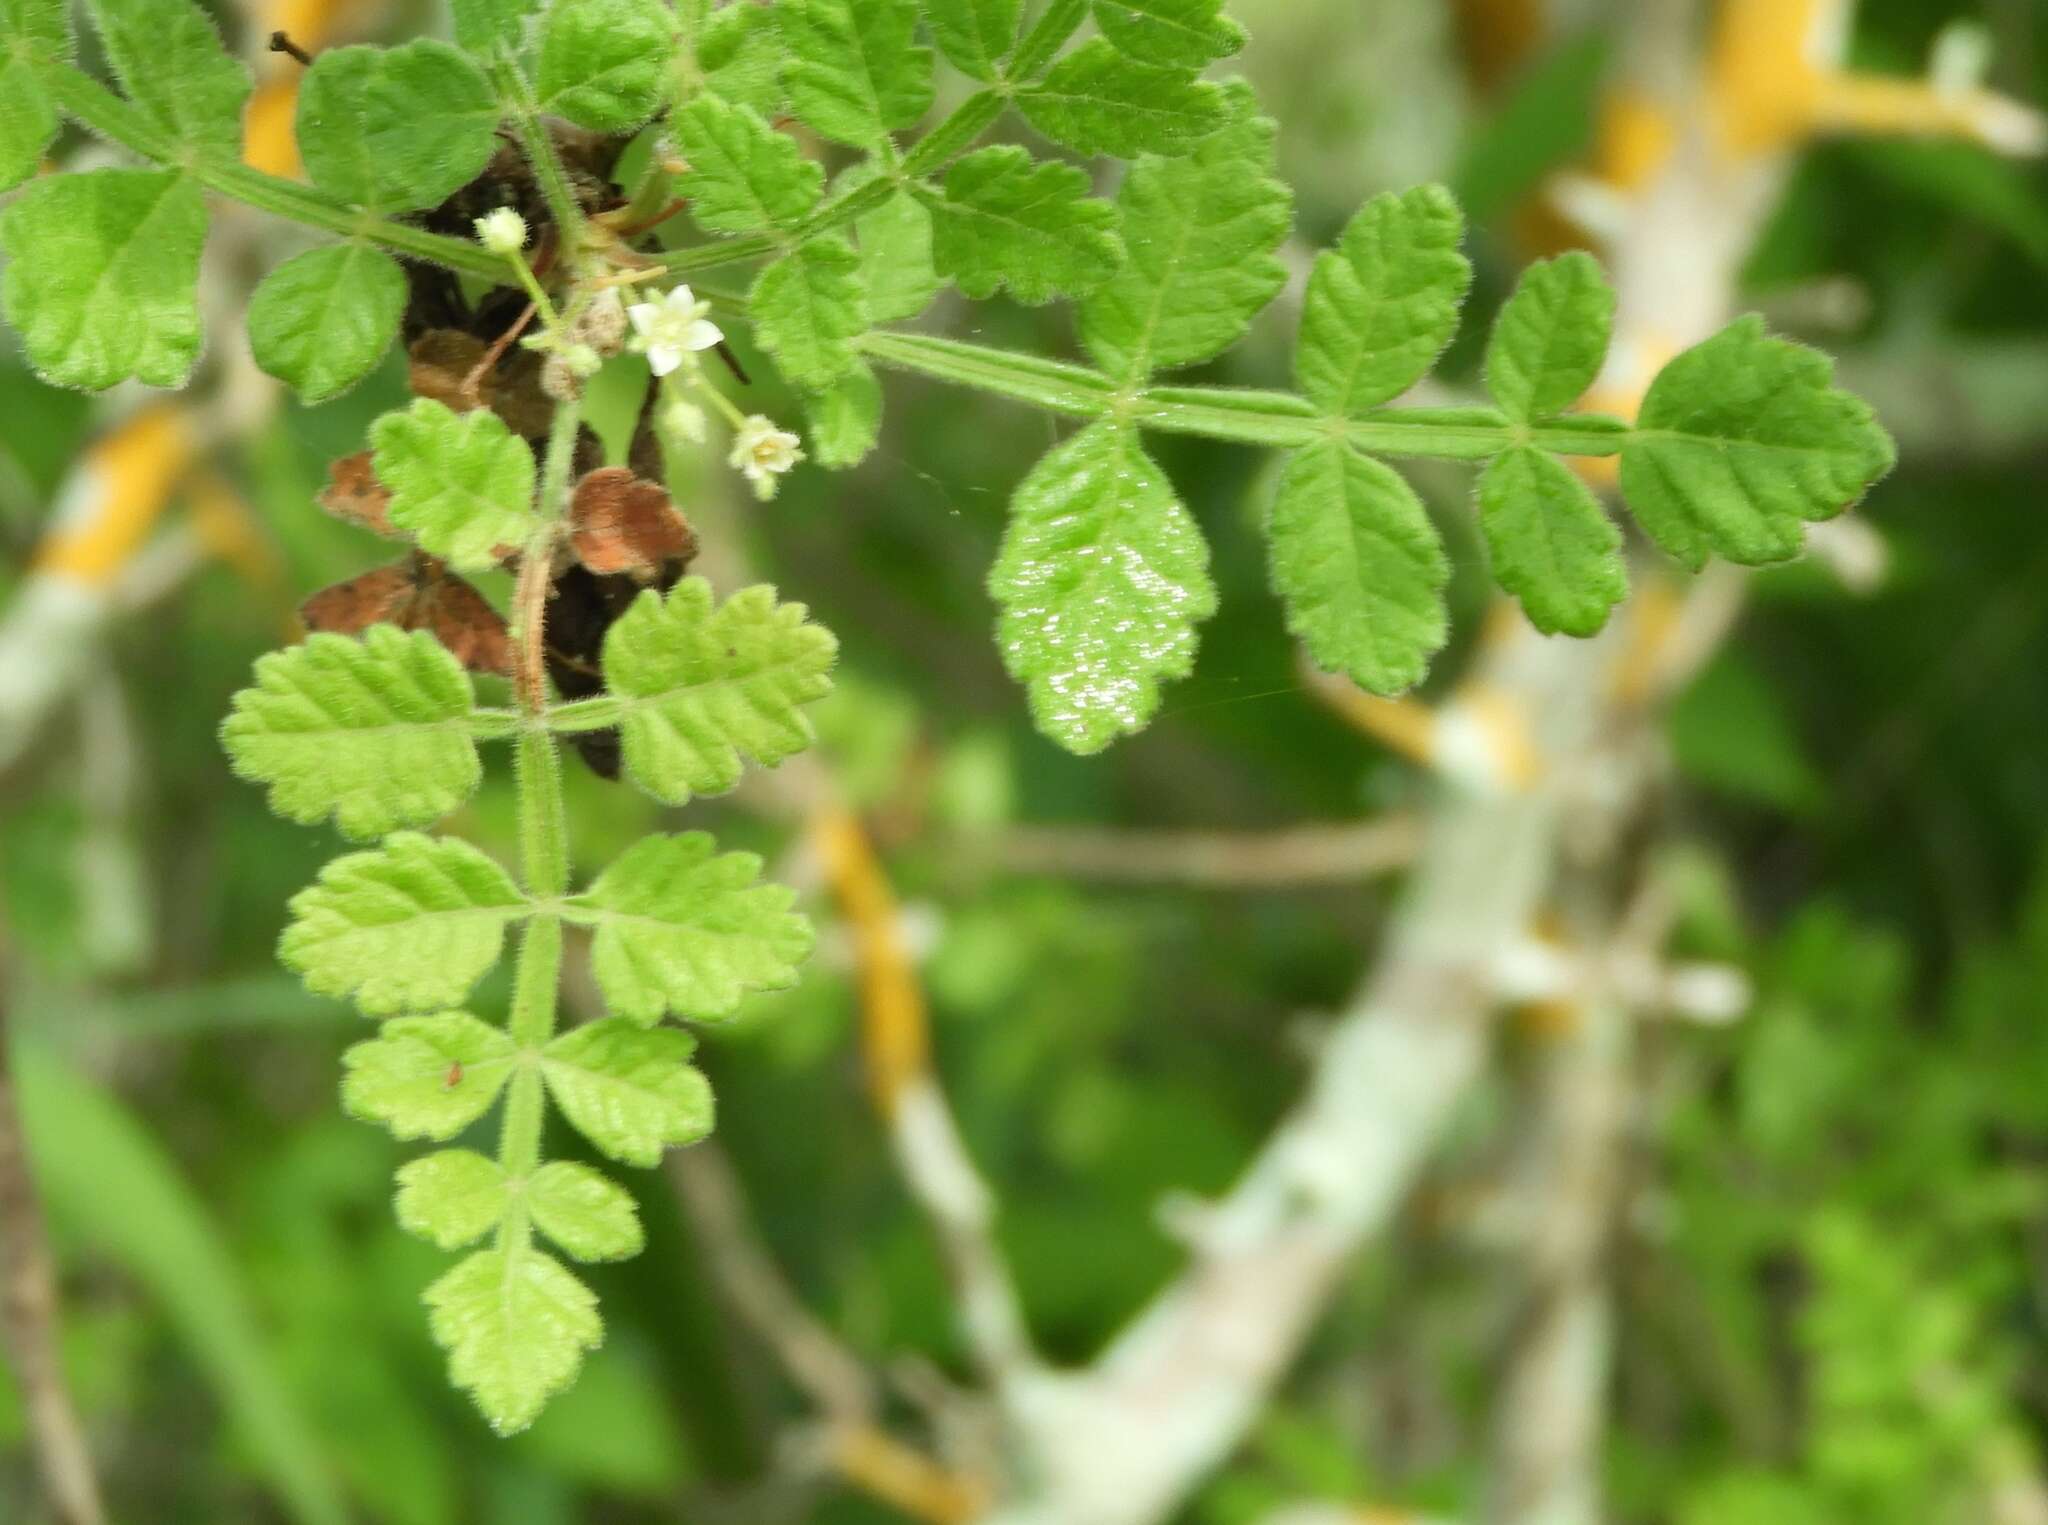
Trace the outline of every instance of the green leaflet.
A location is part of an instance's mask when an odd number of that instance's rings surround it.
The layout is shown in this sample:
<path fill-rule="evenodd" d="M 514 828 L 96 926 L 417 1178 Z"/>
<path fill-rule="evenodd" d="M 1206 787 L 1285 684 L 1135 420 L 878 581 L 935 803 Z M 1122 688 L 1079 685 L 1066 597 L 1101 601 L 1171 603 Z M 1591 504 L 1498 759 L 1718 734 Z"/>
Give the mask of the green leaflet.
<path fill-rule="evenodd" d="M 448 1351 L 451 1382 L 470 1393 L 493 1429 L 501 1435 L 515 1434 L 531 1424 L 552 1394 L 573 1380 L 585 1353 L 601 1343 L 602 1327 L 592 1292 L 555 1260 L 526 1243 L 476 1251 L 432 1284 L 424 1294 L 432 1336 Z"/>
<path fill-rule="evenodd" d="M 1035 306 L 1065 294 L 1081 294 L 1096 288 L 1115 271 L 1122 258 L 1113 206 L 1089 195 L 1091 180 L 1079 167 L 1056 161 L 1035 162 L 1021 146 L 1004 145 L 985 148 L 958 161 L 946 176 L 943 196 L 931 195 L 929 203 L 934 225 L 934 258 L 939 273 L 953 280 L 970 299 L 987 299 L 1007 284 L 1015 300 Z"/>
<path fill-rule="evenodd" d="M 33 174 L 60 126 L 59 115 L 36 67 L 42 60 L 69 59 L 72 49 L 66 0 L 0 0 L 0 191 L 9 190 Z"/>
<path fill-rule="evenodd" d="M 437 401 L 420 397 L 406 411 L 384 414 L 371 429 L 375 475 L 391 491 L 390 522 L 411 532 L 420 547 L 466 572 L 495 567 L 505 549 L 520 547 L 540 524 L 532 504 L 535 470 L 530 448 L 493 413 L 483 408 L 459 415 Z"/>
<path fill-rule="evenodd" d="M 759 883 L 762 861 L 750 852 L 719 854 L 709 833 L 694 832 L 681 835 L 644 837 L 629 848 L 572 904 L 571 917 L 594 925 L 593 968 L 610 1010 L 626 1019 L 650 1026 L 669 1012 L 694 1021 L 731 1017 L 749 992 L 790 988 L 814 941 L 808 921 L 790 910 L 795 893 L 781 885 Z"/>
<path fill-rule="evenodd" d="M 1596 260 L 1576 251 L 1528 267 L 1498 319 L 1489 344 L 1485 366 L 1487 386 L 1508 417 L 1522 424 L 1561 413 L 1580 399 L 1597 378 L 1611 341 L 1616 296 Z"/>
<path fill-rule="evenodd" d="M 871 323 L 905 322 L 922 314 L 938 294 L 939 280 L 935 264 L 933 214 L 909 193 L 898 191 L 877 207 L 861 216 L 856 224 L 867 295 L 868 318 Z M 846 176 L 839 189 L 851 189 Z"/>
<path fill-rule="evenodd" d="M 838 645 L 828 630 L 807 622 L 803 604 L 777 603 L 771 586 L 744 588 L 714 610 L 711 585 L 699 576 L 684 579 L 665 597 L 645 592 L 608 631 L 602 661 L 610 690 L 629 702 L 621 727 L 626 768 L 635 783 L 663 802 L 680 805 L 696 795 L 724 793 L 740 780 L 742 753 L 769 767 L 810 746 L 815 734 L 801 706 L 828 693 Z"/>
<path fill-rule="evenodd" d="M 689 1035 L 673 1028 L 644 1028 L 620 1019 L 608 1019 L 576 1028 L 550 1042 L 540 1064 L 550 1094 L 567 1119 L 607 1156 L 630 1165 L 653 1168 L 666 1148 L 695 1142 L 711 1133 L 715 1114 L 711 1088 L 689 1061 L 696 1044 Z"/>
<path fill-rule="evenodd" d="M 1194 661 L 1197 623 L 1213 614 L 1217 603 L 1204 538 L 1130 427 L 1106 419 L 1091 425 L 1047 456 L 1020 486 L 989 586 L 1001 610 L 997 636 L 1010 673 L 1028 686 L 1034 715 L 1042 732 L 1077 754 L 1099 751 L 1118 736 L 1141 730 L 1158 709 L 1160 681 L 1187 675 Z"/>
<path fill-rule="evenodd" d="M 314 884 L 293 897 L 278 956 L 316 994 L 353 998 L 363 1011 L 372 1015 L 454 1006 L 498 959 L 508 923 L 526 914 L 527 902 L 501 866 L 466 842 L 402 831 L 376 850 L 348 855 L 328 863 Z"/>
<path fill-rule="evenodd" d="M 556 0 L 544 14 L 540 33 L 536 88 L 542 109 L 594 130 L 619 133 L 644 121 L 660 106 L 664 80 L 678 41 L 675 13 L 658 0 Z"/>
<path fill-rule="evenodd" d="M 1338 249 L 1319 255 L 1306 294 L 1297 364 L 1302 389 L 1325 412 L 1353 417 L 1400 395 L 1425 377 L 1454 335 L 1470 278 L 1470 264 L 1459 251 L 1464 222 L 1454 199 L 1441 186 L 1425 186 L 1401 194 L 1389 193 L 1370 200 L 1346 229 Z"/>
<path fill-rule="evenodd" d="M 1285 603 L 1288 626 L 1324 670 L 1345 673 L 1373 693 L 1396 694 L 1422 680 L 1431 656 L 1444 645 L 1448 630 L 1442 595 L 1450 570 L 1439 536 L 1407 481 L 1385 464 L 1335 441 L 1302 449 L 1288 461 L 1268 524 L 1275 584 Z"/>
<path fill-rule="evenodd" d="M 490 57 L 519 42 L 527 19 L 537 7 L 538 0 L 450 0 L 455 36 L 461 47 L 474 54 Z"/>
<path fill-rule="evenodd" d="M 305 75 L 296 110 L 296 136 L 310 178 L 323 189 L 354 204 L 385 212 L 433 207 L 474 178 L 494 153 L 500 109 L 487 79 L 477 65 L 448 43 L 421 40 L 390 48 L 351 46 L 322 51 Z"/>
<path fill-rule="evenodd" d="M 1478 485 L 1480 520 L 1498 582 L 1520 600 L 1532 623 L 1545 633 L 1589 636 L 1598 632 L 1628 589 L 1620 532 L 1586 484 L 1552 454 L 1526 445 L 1507 451 L 1490 462 Z"/>
<path fill-rule="evenodd" d="M 679 193 L 690 199 L 692 216 L 706 231 L 748 233 L 770 229 L 793 230 L 819 201 L 823 179 L 821 167 L 805 158 L 792 137 L 775 131 L 756 112 L 707 93 L 698 95 L 673 117 L 674 136 L 691 169 L 677 181 Z"/>
<path fill-rule="evenodd" d="M 258 287 L 249 304 L 248 322 L 251 350 L 261 369 L 293 386 L 307 403 L 324 402 L 347 392 L 375 368 L 395 336 L 409 293 L 403 272 L 391 257 L 365 243 L 353 241 L 306 251 L 276 268 Z"/>
<path fill-rule="evenodd" d="M 343 1055 L 342 1105 L 351 1116 L 387 1127 L 399 1140 L 452 1138 L 491 1109 L 512 1074 L 517 1050 L 503 1030 L 466 1013 L 452 1012 L 432 1016 L 402 1017 L 385 1022 L 377 1037 L 351 1046 Z"/>
<path fill-rule="evenodd" d="M 858 362 L 852 342 L 868 330 L 862 260 L 843 235 L 828 232 L 808 240 L 765 268 L 756 280 L 748 303 L 757 339 L 789 381 L 811 391 L 827 387 L 850 373 Z"/>
<path fill-rule="evenodd" d="M 87 0 L 108 59 L 138 112 L 177 144 L 213 158 L 239 159 L 242 143 L 242 113 L 252 89 L 252 77 L 246 65 L 228 55 L 210 18 L 189 0 Z"/>
<path fill-rule="evenodd" d="M 37 372 L 55 383 L 98 391 L 132 378 L 161 388 L 183 384 L 199 354 L 202 337 L 196 291 L 207 220 L 198 183 L 176 171 L 110 169 L 46 177 L 26 186 L 0 216 L 0 249 L 9 255 L 0 302 Z"/>
<path fill-rule="evenodd" d="M 971 77 L 984 82 L 994 82 L 1001 74 L 1000 61 L 1015 47 L 1023 0 L 945 0 L 928 8 L 927 20 L 938 46 L 952 64 Z"/>
<path fill-rule="evenodd" d="M 823 468 L 838 470 L 858 465 L 874 448 L 879 438 L 883 401 L 879 380 L 865 363 L 859 363 L 856 370 L 823 392 L 813 394 L 806 399 L 811 457 Z"/>
<path fill-rule="evenodd" d="M 1246 38 L 1242 26 L 1221 14 L 1223 0 L 1094 0 L 1093 10 L 1099 26 L 1113 44 L 1133 58 L 1162 67 L 1199 70 L 1242 49 Z"/>
<path fill-rule="evenodd" d="M 1134 380 L 1208 360 L 1237 342 L 1286 282 L 1286 268 L 1274 255 L 1292 227 L 1292 193 L 1274 178 L 1276 126 L 1254 112 L 1249 87 L 1234 85 L 1228 93 L 1235 120 L 1180 159 L 1144 158 L 1130 167 L 1117 200 L 1128 261 L 1080 310 L 1081 334 L 1092 356 L 1110 374 Z"/>
<path fill-rule="evenodd" d="M 575 1162 L 557 1161 L 542 1166 L 525 1183 L 523 1196 L 533 1223 L 571 1257 L 584 1262 L 619 1260 L 637 1255 L 645 1244 L 636 1203 L 627 1191 L 597 1171 Z"/>
<path fill-rule="evenodd" d="M 262 656 L 255 665 L 255 686 L 238 692 L 221 736 L 238 776 L 269 786 L 268 804 L 279 815 L 310 826 L 332 814 L 342 834 L 361 839 L 436 821 L 474 794 L 482 766 L 466 720 L 473 706 L 473 683 L 460 665 L 431 635 L 383 625 L 371 628 L 360 641 L 329 633 L 314 633 L 300 646 Z"/>
<path fill-rule="evenodd" d="M 457 1250 L 477 1241 L 499 1224 L 507 1210 L 507 1176 L 497 1162 L 471 1150 L 442 1150 L 407 1162 L 397 1171 L 396 1217 L 402 1229 L 445 1250 Z"/>
<path fill-rule="evenodd" d="M 1660 546 L 1689 567 L 1698 568 L 1712 552 L 1747 565 L 1789 559 L 1801 550 L 1804 523 L 1834 517 L 1860 499 L 1895 464 L 1896 448 L 1865 402 L 1832 386 L 1832 364 L 1822 353 L 1767 335 L 1761 319 L 1751 315 L 1671 361 L 1654 381 L 1622 456 L 1622 485 L 1631 510 Z"/>
<path fill-rule="evenodd" d="M 883 142 L 891 132 L 914 125 L 931 108 L 933 63 L 930 49 L 913 44 L 918 11 L 914 0 L 784 0 L 779 8 L 786 51 L 783 79 L 796 115 L 823 135 L 855 147 L 870 148 Z"/>
<path fill-rule="evenodd" d="M 1083 154 L 1133 158 L 1144 153 L 1175 154 L 1216 130 L 1224 122 L 1223 94 L 1216 85 L 1191 78 L 1182 70 L 1159 68 L 1127 56 L 1108 40 L 1096 38 L 1059 60 L 1041 82 L 1017 93 L 1017 105 L 1031 125 L 1052 140 Z"/>
<path fill-rule="evenodd" d="M 738 4 L 715 11 L 701 24 L 696 43 L 697 63 L 707 92 L 771 118 L 779 111 L 785 98 L 781 82 L 781 31 L 776 10 L 765 7 Z"/>

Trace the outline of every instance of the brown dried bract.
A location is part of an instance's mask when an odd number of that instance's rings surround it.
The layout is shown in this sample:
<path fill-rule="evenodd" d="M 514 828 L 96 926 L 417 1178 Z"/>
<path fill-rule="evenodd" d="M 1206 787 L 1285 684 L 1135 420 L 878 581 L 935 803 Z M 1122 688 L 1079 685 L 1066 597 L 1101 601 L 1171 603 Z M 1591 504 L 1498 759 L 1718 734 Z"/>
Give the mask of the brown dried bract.
<path fill-rule="evenodd" d="M 483 339 L 461 330 L 441 328 L 424 332 L 409 345 L 409 385 L 414 395 L 438 401 L 456 412 L 472 411 L 481 403 L 497 413 L 511 431 L 530 440 L 545 437 L 551 425 L 555 404 L 540 390 L 541 357 L 513 343 L 502 351 L 480 377 L 476 394 L 467 390 L 470 377 L 487 357 L 491 345 Z"/>
<path fill-rule="evenodd" d="M 307 630 L 356 635 L 378 623 L 392 623 L 406 630 L 428 630 L 466 667 L 473 672 L 511 676 L 512 653 L 507 622 L 469 583 L 447 571 L 444 562 L 416 552 L 401 561 L 332 586 L 308 598 L 299 610 Z"/>
<path fill-rule="evenodd" d="M 587 473 L 577 484 L 569 509 L 571 544 L 577 558 L 588 571 L 601 576 L 627 575 L 647 584 L 694 559 L 698 543 L 691 527 L 660 486 L 640 478 L 626 467 L 607 467 Z"/>
<path fill-rule="evenodd" d="M 366 450 L 337 459 L 330 464 L 328 485 L 318 494 L 317 502 L 330 515 L 388 538 L 402 539 L 407 537 L 389 521 L 390 491 L 376 478 L 372 465 L 372 453 Z"/>

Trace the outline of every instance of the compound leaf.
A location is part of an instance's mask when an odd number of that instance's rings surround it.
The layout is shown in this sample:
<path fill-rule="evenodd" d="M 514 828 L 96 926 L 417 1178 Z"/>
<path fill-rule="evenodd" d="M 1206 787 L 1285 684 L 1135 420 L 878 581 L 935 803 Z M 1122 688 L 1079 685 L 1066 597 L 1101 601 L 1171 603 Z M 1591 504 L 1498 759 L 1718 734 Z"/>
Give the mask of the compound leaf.
<path fill-rule="evenodd" d="M 254 85 L 248 67 L 228 54 L 211 19 L 191 0 L 88 0 L 108 60 L 138 112 L 179 146 L 198 150 L 207 157 L 239 158 L 242 145 L 242 113 Z"/>
<path fill-rule="evenodd" d="M 472 681 L 454 657 L 428 634 L 379 624 L 359 641 L 335 634 L 312 634 L 302 645 L 258 658 L 254 686 L 238 693 L 221 735 L 238 776 L 269 786 L 269 807 L 290 820 L 311 825 L 332 814 L 343 835 L 372 838 L 403 827 L 431 824 L 468 798 L 480 783 L 481 765 L 466 720 L 473 706 Z"/>
<path fill-rule="evenodd" d="M 824 176 L 820 166 L 805 158 L 792 137 L 776 131 L 752 109 L 732 104 L 710 93 L 701 93 L 673 117 L 676 140 L 691 168 L 678 181 L 678 191 L 690 199 L 692 215 L 708 231 L 735 233 L 794 228 L 819 201 Z"/>
<path fill-rule="evenodd" d="M 1143 153 L 1175 154 L 1216 130 L 1225 120 L 1224 96 L 1216 85 L 1191 78 L 1184 70 L 1160 68 L 1131 58 L 1106 39 L 1096 38 L 1059 60 L 1041 82 L 1017 93 L 1017 105 L 1031 125 L 1051 140 L 1083 154 L 1134 158 Z"/>
<path fill-rule="evenodd" d="M 1143 157 L 1126 174 L 1118 199 L 1128 262 L 1081 307 L 1082 339 L 1104 370 L 1131 379 L 1206 361 L 1234 344 L 1286 283 L 1286 268 L 1274 255 L 1292 227 L 1292 193 L 1274 178 L 1276 127 L 1253 112 L 1249 89 L 1234 85 L 1228 92 L 1236 118 L 1181 159 Z"/>
<path fill-rule="evenodd" d="M 1464 221 L 1455 201 L 1446 189 L 1433 185 L 1374 197 L 1349 224 L 1337 249 L 1318 256 L 1307 290 L 1296 368 L 1304 391 L 1324 411 L 1354 417 L 1401 394 L 1426 376 L 1453 336 L 1472 270 L 1459 248 Z"/>
<path fill-rule="evenodd" d="M 1000 77 L 1000 61 L 1015 47 L 1023 0 L 948 0 L 928 7 L 928 21 L 939 48 L 953 65 L 974 79 L 990 83 Z"/>
<path fill-rule="evenodd" d="M 609 1008 L 621 1016 L 648 1026 L 671 1012 L 694 1021 L 730 1017 L 748 992 L 789 988 L 814 941 L 808 921 L 790 910 L 795 893 L 780 885 L 760 883 L 761 859 L 745 851 L 719 855 L 709 833 L 641 838 L 607 868 L 577 902 L 596 925 L 592 964 Z"/>
<path fill-rule="evenodd" d="M 1112 204 L 1090 196 L 1091 178 L 1077 166 L 1055 161 L 1034 162 L 1028 152 L 1015 144 L 985 148 L 959 160 L 946 175 L 944 194 L 931 196 L 936 268 L 972 299 L 987 299 L 1006 284 L 1018 302 L 1041 305 L 1063 294 L 1083 294 L 1112 276 L 1123 258 Z"/>
<path fill-rule="evenodd" d="M 495 152 L 500 109 L 483 71 L 453 45 L 433 40 L 418 40 L 388 49 L 359 45 L 321 51 L 301 83 L 295 124 L 299 147 L 310 178 L 323 189 L 354 204 L 385 212 L 432 207 L 475 178 Z"/>
<path fill-rule="evenodd" d="M 545 13 L 540 32 L 536 87 L 542 109 L 594 130 L 618 133 L 648 119 L 661 103 L 663 82 L 677 44 L 675 13 L 659 0 L 557 0 Z"/>
<path fill-rule="evenodd" d="M 60 126 L 60 117 L 42 77 L 40 66 L 47 61 L 69 58 L 72 46 L 69 28 L 69 6 L 66 0 L 0 0 L 0 191 L 7 191 L 34 174 Z"/>
<path fill-rule="evenodd" d="M 466 1013 L 452 1012 L 437 1015 L 397 1018 L 384 1023 L 377 1037 L 351 1046 L 343 1055 L 342 1103 L 352 1116 L 387 1127 L 397 1138 L 443 1140 L 453 1137 L 488 1112 L 510 1078 L 518 1050 L 503 1030 Z"/>
<path fill-rule="evenodd" d="M 1621 554 L 1622 536 L 1595 496 L 1579 477 L 1548 452 L 1522 445 L 1495 457 L 1482 476 L 1478 490 L 1481 523 L 1498 582 L 1520 600 L 1532 623 L 1546 634 L 1589 636 L 1602 629 L 1614 606 L 1627 595 L 1627 577 Z"/>
<path fill-rule="evenodd" d="M 714 610 L 710 583 L 691 576 L 666 595 L 645 592 L 607 632 L 603 661 L 608 687 L 629 703 L 621 727 L 626 769 L 637 785 L 667 803 L 681 805 L 693 796 L 726 792 L 740 780 L 743 753 L 770 767 L 810 745 L 815 735 L 801 706 L 828 693 L 838 644 L 826 629 L 806 621 L 804 605 L 776 602 L 773 588 L 764 585 L 741 590 Z"/>
<path fill-rule="evenodd" d="M 1221 14 L 1222 0 L 1094 0 L 1093 13 L 1105 36 L 1120 50 L 1138 60 L 1163 67 L 1199 71 L 1217 60 L 1240 51 L 1245 41 L 1244 28 Z"/>
<path fill-rule="evenodd" d="M 1407 481 L 1385 464 L 1335 441 L 1302 449 L 1288 462 L 1271 512 L 1269 532 L 1275 582 L 1285 604 L 1288 626 L 1324 670 L 1346 672 L 1361 686 L 1381 694 L 1398 693 L 1418 683 L 1448 634 L 1443 595 L 1450 571 L 1439 535 Z"/>
<path fill-rule="evenodd" d="M 588 1166 L 557 1160 L 540 1167 L 525 1184 L 523 1195 L 533 1223 L 574 1259 L 587 1262 L 618 1260 L 636 1256 L 645 1244 L 635 1199 L 619 1185 Z"/>
<path fill-rule="evenodd" d="M 1832 365 L 1824 354 L 1766 334 L 1762 320 L 1751 315 L 1671 361 L 1653 383 L 1622 455 L 1622 485 L 1630 507 L 1644 527 L 1671 556 L 1696 569 L 1713 552 L 1745 565 L 1784 560 L 1800 552 L 1805 523 L 1834 517 L 1860 499 L 1896 462 L 1895 446 L 1866 403 L 1832 386 Z"/>
<path fill-rule="evenodd" d="M 1616 297 L 1597 261 L 1579 250 L 1528 267 L 1497 320 L 1487 351 L 1485 371 L 1488 388 L 1509 418 L 1524 423 L 1562 413 L 1585 394 L 1597 377 L 1611 342 Z"/>
<path fill-rule="evenodd" d="M 1007 668 L 1028 690 L 1039 729 L 1072 752 L 1091 753 L 1144 726 L 1157 709 L 1161 680 L 1185 677 L 1194 662 L 1197 623 L 1215 612 L 1217 598 L 1201 533 L 1130 426 L 1106 420 L 1091 425 L 1046 457 L 1020 486 L 989 586 L 1001 610 L 997 635 Z"/>
<path fill-rule="evenodd" d="M 307 403 L 321 403 L 347 392 L 375 368 L 395 336 L 409 294 L 404 274 L 393 258 L 364 243 L 353 241 L 314 249 L 293 257 L 264 279 L 249 302 L 248 325 L 252 352 L 261 369 L 293 386 Z"/>
<path fill-rule="evenodd" d="M 518 1242 L 475 1252 L 431 1285 L 424 1294 L 432 1335 L 449 1353 L 451 1382 L 470 1393 L 492 1428 L 501 1435 L 514 1434 L 530 1425 L 551 1395 L 572 1381 L 586 1352 L 601 1343 L 602 1327 L 593 1293 L 559 1263 L 527 1242 Z"/>
<path fill-rule="evenodd" d="M 652 1168 L 667 1147 L 696 1142 L 712 1131 L 715 1107 L 708 1081 L 688 1062 L 696 1046 L 690 1035 L 673 1028 L 644 1028 L 623 1019 L 608 1019 L 574 1029 L 550 1042 L 540 1061 L 548 1088 L 565 1117 L 606 1155 L 627 1164 Z"/>
<path fill-rule="evenodd" d="M 890 132 L 911 126 L 932 106 L 932 52 L 913 43 L 917 14 L 916 0 L 785 0 L 779 8 L 787 53 L 783 77 L 795 114 L 821 134 L 854 147 L 871 148 L 883 142 Z"/>
<path fill-rule="evenodd" d="M 499 1225 L 508 1207 L 506 1172 L 494 1161 L 472 1150 L 442 1150 L 405 1163 L 397 1172 L 396 1216 L 402 1229 L 445 1250 L 457 1250 L 474 1242 Z"/>
<path fill-rule="evenodd" d="M 328 863 L 314 883 L 290 901 L 292 919 L 280 942 L 280 958 L 317 994 L 354 998 L 362 1010 L 373 1015 L 450 1006 L 460 1002 L 500 955 L 506 924 L 525 913 L 526 901 L 503 868 L 469 843 L 404 831 L 389 838 L 379 849 L 344 856 Z"/>
<path fill-rule="evenodd" d="M 757 339 L 789 381 L 810 390 L 820 390 L 852 372 L 858 360 L 852 342 L 869 328 L 862 260 L 842 234 L 830 233 L 810 239 L 764 269 L 754 284 L 749 304 Z"/>
<path fill-rule="evenodd" d="M 207 219 L 198 183 L 177 171 L 110 169 L 45 177 L 30 183 L 0 215 L 0 250 L 9 255 L 0 300 L 36 371 L 55 383 L 98 391 L 132 378 L 160 388 L 182 385 L 200 353 L 202 334 L 196 291 Z"/>
<path fill-rule="evenodd" d="M 390 490 L 389 521 L 411 532 L 419 547 L 467 572 L 494 568 L 505 548 L 521 546 L 540 523 L 532 504 L 535 472 L 531 450 L 494 412 L 482 408 L 460 415 L 433 399 L 419 398 L 406 411 L 384 414 L 371 429 L 374 475 Z"/>

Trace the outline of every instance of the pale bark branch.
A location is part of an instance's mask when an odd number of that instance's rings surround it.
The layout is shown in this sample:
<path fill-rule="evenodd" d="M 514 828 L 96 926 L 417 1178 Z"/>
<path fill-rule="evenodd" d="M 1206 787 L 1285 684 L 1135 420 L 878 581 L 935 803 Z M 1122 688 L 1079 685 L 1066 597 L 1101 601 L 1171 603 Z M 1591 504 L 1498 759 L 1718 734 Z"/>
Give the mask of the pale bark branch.
<path fill-rule="evenodd" d="M 1123 883 L 1153 883 L 1234 891 L 1357 884 L 1401 869 L 1413 860 L 1421 839 L 1421 826 L 1410 816 L 1396 815 L 1358 822 L 1337 821 L 1266 831 L 1224 832 L 1148 830 L 1104 830 L 1074 827 L 1017 827 L 1000 834 L 961 841 L 957 850 L 962 862 L 1015 874 L 1038 874 Z"/>

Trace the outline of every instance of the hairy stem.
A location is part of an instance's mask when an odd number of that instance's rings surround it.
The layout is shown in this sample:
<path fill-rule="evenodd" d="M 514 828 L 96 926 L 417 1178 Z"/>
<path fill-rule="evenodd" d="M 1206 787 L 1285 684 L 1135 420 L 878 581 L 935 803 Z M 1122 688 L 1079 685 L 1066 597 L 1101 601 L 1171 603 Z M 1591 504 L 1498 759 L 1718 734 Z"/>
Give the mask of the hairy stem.
<path fill-rule="evenodd" d="M 1082 23 L 1088 12 L 1088 0 L 1055 0 L 1022 40 L 1004 71 L 1006 80 L 1014 83 L 1035 78 L 1052 60 L 1060 48 Z"/>
<path fill-rule="evenodd" d="M 511 117 L 523 151 L 533 170 L 557 230 L 559 256 L 569 261 L 573 269 L 576 252 L 583 246 L 584 214 L 549 133 L 538 117 L 538 107 L 525 81 L 514 67 L 507 66 L 499 72 L 500 99 Z"/>

